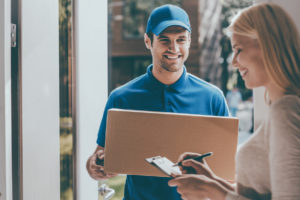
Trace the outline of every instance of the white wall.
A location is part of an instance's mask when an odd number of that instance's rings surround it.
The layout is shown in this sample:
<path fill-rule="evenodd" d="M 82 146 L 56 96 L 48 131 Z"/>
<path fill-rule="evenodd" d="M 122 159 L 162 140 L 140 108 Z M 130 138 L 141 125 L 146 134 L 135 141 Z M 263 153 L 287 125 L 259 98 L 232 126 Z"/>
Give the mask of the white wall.
<path fill-rule="evenodd" d="M 299 12 L 300 2 L 299 0 L 255 0 L 256 3 L 267 2 L 272 2 L 277 4 L 281 6 L 287 11 L 288 11 L 289 15 L 293 18 L 299 30 L 300 30 L 300 20 L 298 20 L 299 16 Z"/>
<path fill-rule="evenodd" d="M 21 35 L 21 57 L 19 58 L 22 64 L 22 129 L 22 140 L 23 146 L 22 150 L 23 162 L 23 200 L 56 200 L 60 199 L 60 165 L 59 122 L 59 52 L 58 1 L 46 0 L 28 0 L 21 3 L 21 26 L 22 30 Z"/>
<path fill-rule="evenodd" d="M 268 110 L 268 108 L 264 101 L 264 93 L 265 89 L 262 87 L 258 88 L 253 89 L 253 93 L 254 113 L 254 130 L 256 130 L 263 121 L 265 118 L 266 114 Z M 267 2 L 271 2 L 270 1 L 266 0 L 255 0 L 255 3 Z"/>
<path fill-rule="evenodd" d="M 11 74 L 10 67 L 11 69 L 10 60 L 10 15 L 11 17 L 10 8 L 10 0 L 2 0 L 0 3 L 0 200 L 12 200 L 12 187 L 11 154 Z"/>
<path fill-rule="evenodd" d="M 256 130 L 263 121 L 265 118 L 268 111 L 268 107 L 265 103 L 264 98 L 265 89 L 262 87 L 258 88 L 253 89 L 254 101 L 253 99 L 254 107 L 254 129 Z"/>
<path fill-rule="evenodd" d="M 77 174 L 77 200 L 96 199 L 98 195 L 97 188 L 97 181 L 96 181 L 89 177 L 86 168 L 86 162 L 89 156 L 93 153 L 96 148 L 96 143 L 97 133 L 107 97 L 107 44 L 107 1 L 99 0 L 75 0 L 76 4 L 75 19 L 76 23 L 75 25 L 77 57 L 77 105 L 76 112 L 77 120 L 76 124 L 77 134 L 76 138 L 77 142 L 76 146 L 77 156 L 76 160 Z"/>
<path fill-rule="evenodd" d="M 299 16 L 300 1 L 298 0 L 272 0 L 268 1 L 271 2 L 276 3 L 284 8 L 289 14 L 293 19 L 299 30 L 300 32 L 300 19 L 299 21 L 300 14 Z"/>
<path fill-rule="evenodd" d="M 265 116 L 267 112 L 267 107 L 264 102 L 264 89 L 262 88 L 256 88 L 258 89 L 254 89 L 254 117 L 255 127 L 256 127 L 261 123 Z M 300 15 L 299 11 L 300 5 L 300 1 L 298 0 L 257 0 L 254 2 L 258 3 L 263 2 L 271 2 L 276 3 L 284 8 L 290 15 L 293 19 L 297 26 L 300 32 L 300 21 L 299 19 Z M 285 31 L 289 31 L 287 30 L 282 30 Z"/>

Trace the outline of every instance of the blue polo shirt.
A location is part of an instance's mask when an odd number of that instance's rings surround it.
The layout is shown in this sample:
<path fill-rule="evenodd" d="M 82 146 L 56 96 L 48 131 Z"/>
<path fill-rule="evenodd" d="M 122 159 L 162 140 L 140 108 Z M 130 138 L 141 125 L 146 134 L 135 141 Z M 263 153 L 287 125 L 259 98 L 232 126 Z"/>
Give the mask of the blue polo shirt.
<path fill-rule="evenodd" d="M 108 99 L 98 134 L 97 144 L 105 148 L 105 136 L 107 112 L 109 108 L 115 108 L 167 112 L 222 116 L 228 116 L 229 114 L 226 102 L 223 94 L 221 90 L 214 86 L 186 72 L 186 68 L 184 67 L 183 73 L 179 79 L 173 85 L 166 85 L 158 81 L 152 74 L 152 64 L 147 69 L 147 73 L 139 77 L 112 91 Z M 165 200 L 170 199 L 174 200 L 181 199 L 175 187 L 169 187 L 168 184 L 169 178 L 159 177 L 140 176 L 132 175 L 127 175 L 124 196 L 124 200 Z"/>

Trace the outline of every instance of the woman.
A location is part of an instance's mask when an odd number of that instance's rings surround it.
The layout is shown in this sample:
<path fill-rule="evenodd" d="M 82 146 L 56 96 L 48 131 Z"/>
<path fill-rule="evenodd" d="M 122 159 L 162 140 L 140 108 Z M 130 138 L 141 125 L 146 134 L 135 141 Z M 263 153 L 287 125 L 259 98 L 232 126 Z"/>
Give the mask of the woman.
<path fill-rule="evenodd" d="M 183 171 L 184 175 L 176 177 L 169 182 L 169 186 L 176 186 L 183 199 L 212 199 L 241 200 L 254 199 L 293 200 L 300 199 L 300 84 L 300 38 L 296 26 L 286 12 L 276 4 L 270 3 L 263 3 L 245 9 L 236 17 L 228 29 L 231 34 L 231 41 L 234 53 L 233 64 L 238 70 L 245 82 L 247 88 L 265 87 L 266 91 L 265 100 L 269 106 L 269 110 L 266 119 L 253 135 L 239 150 L 237 154 L 237 173 L 236 184 L 232 185 L 214 174 L 205 162 L 197 162 L 193 160 L 184 160 L 183 167 L 193 167 L 197 174 L 187 174 Z M 197 154 L 186 153 L 180 156 L 179 162 L 188 156 L 197 156 Z"/>

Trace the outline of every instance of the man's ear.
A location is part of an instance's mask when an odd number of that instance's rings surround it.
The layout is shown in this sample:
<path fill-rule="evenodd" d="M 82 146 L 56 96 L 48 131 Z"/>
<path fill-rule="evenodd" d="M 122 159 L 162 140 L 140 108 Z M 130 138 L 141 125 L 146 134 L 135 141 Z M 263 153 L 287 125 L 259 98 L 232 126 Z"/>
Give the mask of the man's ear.
<path fill-rule="evenodd" d="M 189 45 L 188 43 L 190 49 L 191 41 L 191 34 L 190 32 L 188 39 Z"/>
<path fill-rule="evenodd" d="M 150 49 L 151 47 L 151 41 L 147 34 L 145 32 L 144 37 L 144 42 L 146 46 L 147 49 Z"/>

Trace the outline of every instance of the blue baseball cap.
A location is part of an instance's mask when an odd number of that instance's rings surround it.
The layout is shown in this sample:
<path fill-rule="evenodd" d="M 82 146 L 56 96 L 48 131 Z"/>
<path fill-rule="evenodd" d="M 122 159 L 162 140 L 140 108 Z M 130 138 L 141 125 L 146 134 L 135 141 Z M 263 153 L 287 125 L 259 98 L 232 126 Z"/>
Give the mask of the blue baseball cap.
<path fill-rule="evenodd" d="M 190 32 L 191 32 L 191 28 L 189 19 L 188 15 L 184 10 L 179 7 L 174 5 L 167 4 L 162 6 L 161 6 L 154 9 L 151 13 L 148 20 L 146 32 L 147 33 L 151 32 L 158 36 L 162 31 L 171 26 L 179 26 L 184 28 Z"/>

